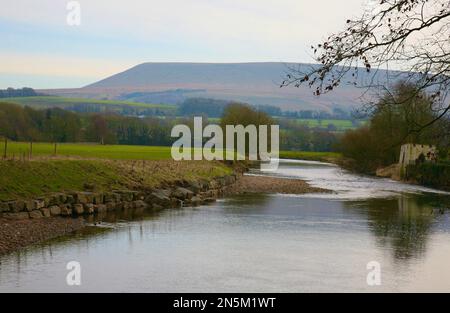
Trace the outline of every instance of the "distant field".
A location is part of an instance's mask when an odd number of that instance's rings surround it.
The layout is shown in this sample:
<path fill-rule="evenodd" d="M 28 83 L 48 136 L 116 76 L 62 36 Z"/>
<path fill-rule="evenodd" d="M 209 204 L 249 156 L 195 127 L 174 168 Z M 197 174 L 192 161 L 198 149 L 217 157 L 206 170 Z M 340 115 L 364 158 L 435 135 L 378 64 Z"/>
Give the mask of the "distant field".
<path fill-rule="evenodd" d="M 311 128 L 316 128 L 327 129 L 330 124 L 334 125 L 338 131 L 344 131 L 357 128 L 360 125 L 364 124 L 364 121 L 359 121 L 356 125 L 350 120 L 328 119 L 321 120 L 315 119 L 290 119 L 305 125 Z M 220 118 L 208 118 L 209 123 L 220 123 Z M 279 119 L 281 117 L 275 117 L 275 119 Z"/>
<path fill-rule="evenodd" d="M 303 160 L 318 161 L 322 161 L 327 162 L 339 159 L 343 156 L 339 153 L 333 152 L 317 152 L 295 151 L 281 151 L 280 154 L 280 158 L 283 159 L 292 159 Z"/>
<path fill-rule="evenodd" d="M 29 107 L 41 108 L 58 107 L 66 109 L 70 108 L 74 108 L 77 106 L 96 106 L 103 109 L 110 108 L 117 108 L 124 107 L 133 108 L 138 110 L 149 109 L 156 109 L 168 111 L 175 111 L 177 107 L 175 105 L 155 104 L 140 103 L 127 101 L 103 100 L 80 98 L 67 98 L 55 96 L 38 96 L 36 97 L 23 97 L 5 98 L 1 98 L 0 102 L 16 103 L 17 104 L 31 106 Z"/>
<path fill-rule="evenodd" d="M 326 129 L 328 128 L 330 124 L 335 126 L 339 131 L 343 131 L 351 129 L 354 129 L 358 127 L 360 122 L 357 124 L 353 124 L 352 120 L 327 119 L 319 120 L 317 119 L 296 119 L 294 120 L 298 122 L 312 128 L 321 128 Z"/>
<path fill-rule="evenodd" d="M 134 146 L 118 145 L 107 145 L 91 144 L 65 143 L 56 145 L 57 156 L 73 156 L 87 158 L 113 159 L 120 160 L 166 160 L 171 158 L 171 147 L 165 147 Z M 28 154 L 30 150 L 30 143 L 14 142 L 8 142 L 7 151 L 8 158 L 14 156 L 18 158 Z M 33 143 L 33 156 L 50 156 L 54 155 L 54 144 L 48 143 Z M 4 150 L 4 143 L 0 141 L 0 155 L 3 156 Z"/>

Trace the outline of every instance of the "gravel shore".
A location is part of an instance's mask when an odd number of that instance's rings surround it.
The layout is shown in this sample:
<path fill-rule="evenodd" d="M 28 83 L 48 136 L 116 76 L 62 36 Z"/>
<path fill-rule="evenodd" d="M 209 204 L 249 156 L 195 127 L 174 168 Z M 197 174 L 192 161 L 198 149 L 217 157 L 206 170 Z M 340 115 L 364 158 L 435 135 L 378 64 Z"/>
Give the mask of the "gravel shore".
<path fill-rule="evenodd" d="M 244 175 L 239 179 L 235 185 L 228 190 L 229 193 L 234 194 L 258 193 L 285 194 L 295 194 L 318 193 L 330 192 L 324 189 L 313 187 L 303 180 L 278 178 L 274 177 Z"/>
<path fill-rule="evenodd" d="M 85 224 L 82 218 L 77 219 L 71 218 L 54 217 L 50 218 L 35 219 L 19 220 L 11 220 L 0 218 L 0 255 L 6 254 L 32 244 L 37 243 L 71 233 L 72 232 L 83 228 Z"/>

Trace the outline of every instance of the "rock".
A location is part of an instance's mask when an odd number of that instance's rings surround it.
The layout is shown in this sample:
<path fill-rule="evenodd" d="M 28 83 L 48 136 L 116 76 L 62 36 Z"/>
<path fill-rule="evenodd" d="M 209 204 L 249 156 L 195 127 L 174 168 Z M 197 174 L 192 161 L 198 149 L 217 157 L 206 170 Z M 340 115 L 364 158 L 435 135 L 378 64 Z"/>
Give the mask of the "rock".
<path fill-rule="evenodd" d="M 83 215 L 84 211 L 84 208 L 82 204 L 75 204 L 72 206 L 72 210 L 74 214 L 79 215 Z"/>
<path fill-rule="evenodd" d="M 55 205 L 50 207 L 49 208 L 51 216 L 57 216 L 61 215 L 61 208 L 58 206 Z"/>
<path fill-rule="evenodd" d="M 84 213 L 89 214 L 93 214 L 94 212 L 94 205 L 91 203 L 85 203 L 84 205 L 83 203 Z"/>
<path fill-rule="evenodd" d="M 4 218 L 14 220 L 22 220 L 29 219 L 29 213 L 27 212 L 19 212 L 17 213 L 4 213 L 3 216 Z"/>
<path fill-rule="evenodd" d="M 171 199 L 169 198 L 170 194 L 170 191 L 164 190 L 156 190 L 150 194 L 145 200 L 145 202 L 155 204 L 157 204 L 163 207 L 167 207 L 171 205 Z"/>
<path fill-rule="evenodd" d="M 73 195 L 67 195 L 66 198 L 66 203 L 69 204 L 75 204 L 75 199 Z"/>
<path fill-rule="evenodd" d="M 203 203 L 212 203 L 216 202 L 216 199 L 214 198 L 205 198 L 204 200 L 203 198 Z"/>
<path fill-rule="evenodd" d="M 45 206 L 45 201 L 42 199 L 37 199 L 39 200 L 34 200 L 36 209 L 41 209 L 45 208 L 46 204 Z"/>
<path fill-rule="evenodd" d="M 43 208 L 39 210 L 41 211 L 43 216 L 46 217 L 51 217 L 51 214 L 50 209 L 46 208 Z"/>
<path fill-rule="evenodd" d="M 15 201 L 9 202 L 9 207 L 11 212 L 15 213 L 24 211 L 25 209 L 25 202 L 21 200 L 19 200 Z"/>
<path fill-rule="evenodd" d="M 184 201 L 179 199 L 174 198 L 170 199 L 172 200 L 172 207 L 175 208 L 179 208 L 183 207 Z"/>
<path fill-rule="evenodd" d="M 120 202 L 121 199 L 120 194 L 114 193 L 105 193 L 104 196 L 104 203 L 113 202 Z"/>
<path fill-rule="evenodd" d="M 133 202 L 133 208 L 136 209 L 144 209 L 148 207 L 148 204 L 141 200 L 138 200 Z"/>
<path fill-rule="evenodd" d="M 90 192 L 76 192 L 73 196 L 75 200 L 75 203 L 80 204 L 93 203 L 94 201 L 94 193 Z"/>
<path fill-rule="evenodd" d="M 193 206 L 197 206 L 202 204 L 203 202 L 203 200 L 199 197 L 195 196 L 190 200 L 190 204 Z"/>
<path fill-rule="evenodd" d="M 64 216 L 71 216 L 72 214 L 72 209 L 70 205 L 65 204 L 60 206 L 61 210 L 61 215 Z"/>
<path fill-rule="evenodd" d="M 63 203 L 61 200 L 60 195 L 61 194 L 54 194 L 52 195 L 51 195 L 49 199 L 49 203 L 48 205 L 52 206 L 56 206 Z"/>
<path fill-rule="evenodd" d="M 194 195 L 194 193 L 190 190 L 186 188 L 182 187 L 177 187 L 172 193 L 172 197 L 174 197 L 180 200 L 182 200 L 191 199 Z"/>
<path fill-rule="evenodd" d="M 7 212 L 11 211 L 10 210 L 9 204 L 6 202 L 0 202 L 0 213 Z"/>
<path fill-rule="evenodd" d="M 99 204 L 94 206 L 94 211 L 97 213 L 103 213 L 107 212 L 107 205 L 101 204 Z"/>
<path fill-rule="evenodd" d="M 59 194 L 59 200 L 61 204 L 65 204 L 67 201 L 67 195 L 63 193 L 61 194 Z"/>
<path fill-rule="evenodd" d="M 35 201 L 33 200 L 28 200 L 30 201 L 25 201 L 25 209 L 29 212 L 34 211 L 32 210 L 36 210 L 38 209 Z"/>
<path fill-rule="evenodd" d="M 197 181 L 193 181 L 191 182 L 190 183 L 190 184 L 188 188 L 194 192 L 195 194 L 201 191 L 202 191 L 203 187 L 201 183 Z"/>
<path fill-rule="evenodd" d="M 34 210 L 29 213 L 29 217 L 32 219 L 36 219 L 43 218 L 43 215 L 41 211 L 39 210 Z"/>

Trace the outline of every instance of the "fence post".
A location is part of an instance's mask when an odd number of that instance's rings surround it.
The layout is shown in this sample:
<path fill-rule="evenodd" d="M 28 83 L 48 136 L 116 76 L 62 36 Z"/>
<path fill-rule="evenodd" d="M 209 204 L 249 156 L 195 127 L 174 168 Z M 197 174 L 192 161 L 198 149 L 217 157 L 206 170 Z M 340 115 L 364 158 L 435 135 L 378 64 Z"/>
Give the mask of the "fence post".
<path fill-rule="evenodd" d="M 33 141 L 31 141 L 30 144 L 30 148 L 29 159 L 33 158 L 32 157 L 33 149 Z"/>
<path fill-rule="evenodd" d="M 5 137 L 4 152 L 3 158 L 6 159 L 7 157 L 7 148 L 8 142 L 7 137 Z"/>
<path fill-rule="evenodd" d="M 57 144 L 55 141 L 54 146 L 54 156 L 58 155 L 57 154 Z"/>

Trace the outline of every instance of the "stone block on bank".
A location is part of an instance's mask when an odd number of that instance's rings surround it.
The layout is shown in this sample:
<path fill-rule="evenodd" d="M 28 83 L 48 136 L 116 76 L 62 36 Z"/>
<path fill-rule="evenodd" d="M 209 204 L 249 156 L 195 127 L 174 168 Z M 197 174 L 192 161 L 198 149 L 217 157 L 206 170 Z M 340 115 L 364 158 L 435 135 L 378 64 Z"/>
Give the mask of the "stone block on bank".
<path fill-rule="evenodd" d="M 194 192 L 186 188 L 182 187 L 177 187 L 172 193 L 172 197 L 174 197 L 181 200 L 191 199 L 194 195 Z"/>
<path fill-rule="evenodd" d="M 199 197 L 195 196 L 190 200 L 190 204 L 193 206 L 198 206 L 202 204 L 203 202 L 203 200 Z"/>
<path fill-rule="evenodd" d="M 35 208 L 39 210 L 45 208 L 46 206 L 45 201 L 42 199 L 36 199 L 38 200 L 34 200 L 35 204 Z"/>
<path fill-rule="evenodd" d="M 166 190 L 155 190 L 155 191 L 151 193 L 147 198 L 146 196 L 145 202 L 149 203 L 156 204 L 163 207 L 168 207 L 172 204 L 170 197 L 170 191 Z"/>
<path fill-rule="evenodd" d="M 0 202 L 0 213 L 9 212 L 10 210 L 9 204 L 6 202 Z"/>
<path fill-rule="evenodd" d="M 84 208 L 82 204 L 75 204 L 73 205 L 72 206 L 72 210 L 74 214 L 79 215 L 83 215 L 84 213 Z"/>
<path fill-rule="evenodd" d="M 46 217 L 51 217 L 51 214 L 50 209 L 46 208 L 41 208 L 40 211 L 41 211 L 43 216 Z"/>
<path fill-rule="evenodd" d="M 50 207 L 49 208 L 51 216 L 57 216 L 61 215 L 61 208 L 58 206 L 55 205 Z"/>
<path fill-rule="evenodd" d="M 42 218 L 44 217 L 41 211 L 39 210 L 34 210 L 29 213 L 29 217 L 32 219 L 37 219 Z"/>
<path fill-rule="evenodd" d="M 61 215 L 64 216 L 71 216 L 72 214 L 72 210 L 71 205 L 65 204 L 64 204 L 60 206 L 61 210 Z"/>
<path fill-rule="evenodd" d="M 94 212 L 94 205 L 91 203 L 85 203 L 84 205 L 83 203 L 84 213 L 89 214 L 93 214 Z"/>
<path fill-rule="evenodd" d="M 36 210 L 38 209 L 35 201 L 33 200 L 27 200 L 29 201 L 25 201 L 25 210 L 29 212 L 34 211 L 32 210 Z"/>
<path fill-rule="evenodd" d="M 105 193 L 104 196 L 104 203 L 113 202 L 118 202 L 122 199 L 121 198 L 120 194 L 114 193 Z"/>
<path fill-rule="evenodd" d="M 25 202 L 21 200 L 19 200 L 15 201 L 9 202 L 9 207 L 11 212 L 15 213 L 24 211 L 25 209 Z"/>
<path fill-rule="evenodd" d="M 132 203 L 133 208 L 136 209 L 144 209 L 148 207 L 148 204 L 141 200 L 137 200 Z"/>

